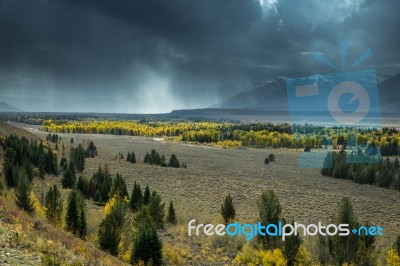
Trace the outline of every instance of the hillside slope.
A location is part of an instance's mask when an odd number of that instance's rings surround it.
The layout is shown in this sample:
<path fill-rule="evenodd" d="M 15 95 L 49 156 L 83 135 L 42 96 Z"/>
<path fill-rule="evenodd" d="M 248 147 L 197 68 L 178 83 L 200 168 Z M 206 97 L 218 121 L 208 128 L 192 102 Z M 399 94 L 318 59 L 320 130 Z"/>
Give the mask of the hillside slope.
<path fill-rule="evenodd" d="M 36 135 L 28 131 L 21 128 L 15 127 L 9 124 L 4 122 L 0 122 L 0 136 L 8 136 L 12 134 L 14 134 L 22 137 L 23 136 L 29 139 L 40 139 Z"/>
<path fill-rule="evenodd" d="M 98 249 L 92 244 L 75 237 L 59 228 L 54 227 L 36 215 L 33 217 L 17 208 L 14 202 L 12 193 L 6 196 L 0 196 L 0 264 L 3 265 L 128 265 L 118 259 Z"/>
<path fill-rule="evenodd" d="M 124 262 L 98 249 L 96 245 L 89 241 L 82 240 L 63 230 L 63 227 L 56 227 L 48 223 L 46 219 L 44 209 L 37 201 L 41 194 L 37 192 L 39 184 L 37 179 L 34 179 L 33 186 L 33 192 L 35 204 L 35 213 L 31 216 L 17 207 L 15 203 L 14 189 L 6 189 L 4 178 L 2 171 L 3 160 L 2 153 L 0 153 L 0 265 L 129 265 Z M 26 137 L 30 139 L 39 139 L 39 137 L 23 129 L 15 127 L 6 123 L 0 122 L 0 136 L 6 136 L 13 134 Z M 51 178 L 46 180 L 49 185 L 55 181 Z"/>

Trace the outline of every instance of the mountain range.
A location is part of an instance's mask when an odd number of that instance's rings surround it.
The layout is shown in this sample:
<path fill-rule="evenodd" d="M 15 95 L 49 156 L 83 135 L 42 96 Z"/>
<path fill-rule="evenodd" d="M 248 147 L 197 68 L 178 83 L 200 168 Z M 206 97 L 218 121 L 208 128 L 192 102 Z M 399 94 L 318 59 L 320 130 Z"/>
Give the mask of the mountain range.
<path fill-rule="evenodd" d="M 254 88 L 248 91 L 240 93 L 232 97 L 225 99 L 213 105 L 209 108 L 237 109 L 248 110 L 273 111 L 288 112 L 288 99 L 286 85 L 287 77 L 277 77 L 277 78 L 265 81 L 254 86 Z M 383 116 L 389 116 L 395 114 L 400 114 L 400 110 L 399 106 L 400 100 L 400 73 L 396 75 L 383 80 L 378 77 L 378 81 L 381 80 L 378 84 L 378 89 L 380 101 L 381 112 Z M 312 78 L 319 79 L 324 77 L 321 75 L 316 75 Z"/>
<path fill-rule="evenodd" d="M 0 104 L 0 112 L 24 112 L 24 111 L 3 101 L 1 101 Z"/>

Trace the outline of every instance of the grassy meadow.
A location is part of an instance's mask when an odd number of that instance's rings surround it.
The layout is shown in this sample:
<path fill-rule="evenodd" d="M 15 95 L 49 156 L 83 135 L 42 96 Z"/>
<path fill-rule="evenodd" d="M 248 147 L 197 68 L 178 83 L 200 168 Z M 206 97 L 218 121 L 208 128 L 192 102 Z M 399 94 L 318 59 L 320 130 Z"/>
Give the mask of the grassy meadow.
<path fill-rule="evenodd" d="M 238 251 L 245 242 L 242 238 L 231 239 L 211 237 L 187 237 L 187 223 L 192 219 L 197 219 L 197 223 L 222 222 L 220 211 L 221 205 L 226 195 L 230 194 L 234 200 L 238 221 L 243 222 L 256 222 L 258 218 L 257 200 L 263 191 L 271 189 L 277 194 L 283 209 L 283 216 L 304 223 L 331 222 L 338 211 L 338 204 L 343 197 L 350 197 L 359 221 L 364 224 L 367 220 L 372 224 L 383 226 L 385 235 L 376 239 L 377 252 L 376 256 L 384 257 L 386 250 L 400 233 L 400 192 L 369 185 L 362 185 L 349 181 L 322 176 L 319 169 L 306 169 L 298 167 L 298 157 L 302 150 L 284 149 L 223 148 L 212 146 L 165 140 L 160 138 L 86 134 L 68 134 L 58 133 L 62 140 L 58 145 L 58 154 L 64 142 L 66 156 L 71 145 L 86 144 L 92 139 L 98 149 L 98 156 L 86 159 L 85 169 L 82 174 L 90 178 L 100 165 L 107 164 L 112 174 L 120 173 L 125 179 L 130 193 L 136 180 L 143 188 L 146 184 L 159 192 L 166 205 L 172 200 L 178 215 L 178 225 L 168 225 L 161 235 L 164 246 L 164 256 L 168 264 L 201 265 L 230 264 Z M 186 163 L 187 168 L 174 168 L 149 165 L 142 163 L 145 154 L 153 149 L 169 158 L 170 154 L 175 154 L 181 162 Z M 104 215 L 101 207 L 88 203 L 88 241 L 96 242 L 96 231 Z M 138 163 L 133 164 L 115 158 L 121 152 L 126 158 L 127 152 L 135 152 Z M 44 140 L 48 133 L 39 131 L 37 127 L 19 125 Z M 60 177 L 47 176 L 45 185 L 55 183 L 60 185 Z M 265 166 L 264 159 L 270 153 L 275 153 L 276 161 Z M 316 246 L 315 239 L 311 237 L 305 241 L 311 253 Z M 43 183 L 35 182 L 35 192 L 39 199 Z M 67 198 L 67 190 L 63 190 L 64 198 Z M 70 138 L 74 138 L 74 144 L 70 143 Z"/>

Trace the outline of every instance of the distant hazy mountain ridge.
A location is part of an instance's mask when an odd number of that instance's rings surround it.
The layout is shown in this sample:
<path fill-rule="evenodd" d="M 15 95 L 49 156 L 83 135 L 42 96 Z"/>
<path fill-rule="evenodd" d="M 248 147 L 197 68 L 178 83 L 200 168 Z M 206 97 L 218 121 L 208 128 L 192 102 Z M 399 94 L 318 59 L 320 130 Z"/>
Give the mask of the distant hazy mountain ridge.
<path fill-rule="evenodd" d="M 254 86 L 254 88 L 248 91 L 240 93 L 211 106 L 211 108 L 236 109 L 265 110 L 284 111 L 288 111 L 288 103 L 286 87 L 286 77 L 279 77 L 274 79 L 265 81 Z M 390 78 L 377 78 L 378 82 L 381 81 L 378 85 L 380 101 L 381 103 L 381 111 L 383 115 L 393 114 L 396 113 L 400 114 L 400 73 Z M 326 79 L 326 77 L 322 75 L 315 75 L 311 77 L 318 80 L 321 79 Z"/>
<path fill-rule="evenodd" d="M 3 101 L 1 101 L 0 104 L 0 112 L 22 112 L 24 111 L 20 109 L 7 103 Z"/>

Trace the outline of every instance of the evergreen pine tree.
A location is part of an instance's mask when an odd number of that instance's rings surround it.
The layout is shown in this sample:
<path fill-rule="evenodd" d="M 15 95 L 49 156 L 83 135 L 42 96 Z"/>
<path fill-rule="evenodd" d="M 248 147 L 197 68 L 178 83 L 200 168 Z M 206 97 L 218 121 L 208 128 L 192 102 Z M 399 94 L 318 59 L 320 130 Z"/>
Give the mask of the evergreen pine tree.
<path fill-rule="evenodd" d="M 150 157 L 149 153 L 146 153 L 145 157 L 144 158 L 143 163 L 149 164 L 150 162 Z"/>
<path fill-rule="evenodd" d="M 172 200 L 171 199 L 168 210 L 167 221 L 172 224 L 175 224 L 176 222 L 176 215 Z"/>
<path fill-rule="evenodd" d="M 162 244 L 158 236 L 156 229 L 152 227 L 146 227 L 140 230 L 138 235 L 134 243 L 132 250 L 131 259 L 131 263 L 134 264 L 138 263 L 139 261 L 143 261 L 145 266 L 149 264 L 156 266 L 163 265 L 162 252 Z"/>
<path fill-rule="evenodd" d="M 75 178 L 74 170 L 73 172 L 69 166 L 65 171 L 64 170 L 63 176 L 61 181 L 63 189 L 64 188 L 73 188 L 73 185 L 74 187 L 76 176 Z M 73 170 L 73 165 L 72 168 Z"/>
<path fill-rule="evenodd" d="M 341 265 L 344 263 L 350 263 L 356 260 L 357 256 L 357 252 L 359 245 L 359 236 L 351 233 L 350 235 L 346 236 L 342 236 L 336 235 L 332 237 L 332 252 L 335 259 L 338 264 Z M 358 224 L 350 199 L 346 197 L 341 200 L 339 213 L 337 224 L 348 224 L 350 228 L 358 228 Z"/>
<path fill-rule="evenodd" d="M 28 180 L 24 169 L 22 167 L 19 172 L 17 186 L 15 191 L 16 199 L 16 205 L 23 210 L 31 214 L 34 212 L 34 208 L 33 201 L 31 197 L 31 192 L 32 190 L 31 185 Z"/>
<path fill-rule="evenodd" d="M 272 152 L 271 154 L 269 154 L 268 158 L 270 162 L 275 162 L 275 156 Z"/>
<path fill-rule="evenodd" d="M 88 157 L 95 158 L 93 157 L 97 156 L 97 149 L 92 140 L 91 140 L 88 147 L 86 151 L 86 157 Z"/>
<path fill-rule="evenodd" d="M 133 226 L 139 231 L 148 226 L 154 227 L 155 229 L 155 224 L 150 212 L 150 209 L 148 205 L 144 206 L 142 206 L 142 208 L 135 214 L 133 222 Z"/>
<path fill-rule="evenodd" d="M 74 161 L 72 160 L 70 160 L 68 164 L 68 168 L 69 168 L 73 176 L 76 176 L 76 172 L 75 171 L 76 167 Z"/>
<path fill-rule="evenodd" d="M 284 243 L 282 250 L 285 257 L 287 261 L 287 265 L 289 266 L 293 266 L 295 264 L 296 260 L 296 256 L 297 254 L 302 241 L 299 235 L 292 234 L 292 235 L 286 237 Z M 292 225 L 294 225 L 294 222 L 292 222 Z"/>
<path fill-rule="evenodd" d="M 150 154 L 149 159 L 149 161 L 151 165 L 155 164 L 156 155 L 159 154 L 153 149 Z"/>
<path fill-rule="evenodd" d="M 167 165 L 165 161 L 166 161 L 165 157 L 163 154 L 161 157 L 161 165 L 162 167 L 166 167 Z"/>
<path fill-rule="evenodd" d="M 172 154 L 170 158 L 169 166 L 171 167 L 178 168 L 180 167 L 180 165 L 179 161 L 175 155 L 176 154 Z"/>
<path fill-rule="evenodd" d="M 80 172 L 81 172 L 84 170 L 85 166 L 85 152 L 83 147 L 80 143 L 78 146 L 78 147 L 71 149 L 70 158 L 70 162 L 72 161 L 76 169 Z"/>
<path fill-rule="evenodd" d="M 143 203 L 144 205 L 148 205 L 149 204 L 150 196 L 150 190 L 148 184 L 146 184 L 146 185 L 143 197 Z"/>
<path fill-rule="evenodd" d="M 270 191 L 263 192 L 258 202 L 257 203 L 259 211 L 259 218 L 263 226 L 267 226 L 269 224 L 273 224 L 277 225 L 281 218 L 282 208 L 276 195 L 272 190 L 268 190 Z M 259 236 L 259 240 L 262 244 L 264 248 L 269 249 L 273 249 L 279 246 L 280 243 L 278 238 L 269 236 L 271 235 L 264 236 Z"/>
<path fill-rule="evenodd" d="M 136 163 L 136 157 L 134 152 L 131 153 L 130 162 L 132 163 Z"/>
<path fill-rule="evenodd" d="M 91 197 L 90 196 L 90 181 L 89 181 L 85 178 L 83 176 L 79 176 L 76 186 L 77 189 L 87 198 Z"/>
<path fill-rule="evenodd" d="M 3 171 L 5 178 L 6 183 L 8 187 L 14 187 L 17 185 L 17 181 L 18 180 L 14 179 L 13 169 L 15 165 L 14 164 L 16 156 L 16 152 L 11 148 L 7 148 L 5 153 L 5 157 L 3 163 Z"/>
<path fill-rule="evenodd" d="M 126 185 L 125 180 L 123 179 L 121 174 L 117 173 L 115 179 L 113 180 L 113 184 L 111 192 L 111 195 L 118 193 L 121 198 L 127 197 L 128 198 L 129 198 Z"/>
<path fill-rule="evenodd" d="M 117 255 L 118 251 L 118 247 L 120 240 L 120 236 L 121 230 L 124 224 L 127 207 L 124 199 L 115 194 L 112 199 L 114 203 L 111 208 L 110 211 L 103 220 L 100 225 L 98 233 L 99 243 L 101 249 L 109 251 L 113 255 Z"/>
<path fill-rule="evenodd" d="M 163 228 L 164 226 L 164 203 L 161 203 L 161 198 L 158 193 L 154 190 L 151 195 L 149 201 L 149 203 L 150 213 L 152 217 L 157 228 Z"/>
<path fill-rule="evenodd" d="M 154 164 L 157 165 L 161 165 L 161 159 L 160 155 L 156 152 L 154 158 Z"/>
<path fill-rule="evenodd" d="M 52 188 L 51 186 L 49 190 L 46 194 L 45 199 L 45 213 L 48 220 L 48 221 L 54 225 L 59 225 L 61 222 L 61 217 L 63 209 L 63 204 L 61 196 L 56 184 Z"/>
<path fill-rule="evenodd" d="M 66 158 L 64 157 L 62 157 L 60 161 L 60 167 L 62 171 L 63 171 L 67 170 L 68 166 L 68 162 Z"/>
<path fill-rule="evenodd" d="M 116 255 L 118 254 L 118 247 L 120 240 L 120 231 L 110 216 L 106 216 L 104 220 L 101 223 L 99 227 L 98 233 L 99 245 L 102 250 L 109 251 L 111 255 L 115 256 Z"/>
<path fill-rule="evenodd" d="M 135 180 L 130 200 L 130 207 L 133 212 L 139 210 L 143 203 L 143 196 L 141 190 L 140 185 L 136 183 L 136 181 Z"/>
<path fill-rule="evenodd" d="M 69 195 L 65 221 L 66 229 L 74 234 L 77 234 L 79 229 L 79 212 L 78 205 L 77 192 L 74 190 L 72 190 Z"/>
<path fill-rule="evenodd" d="M 224 202 L 221 206 L 221 214 L 225 222 L 225 224 L 227 224 L 235 219 L 236 213 L 235 208 L 234 208 L 232 199 L 230 195 L 227 195 Z"/>
<path fill-rule="evenodd" d="M 321 171 L 322 175 L 326 176 L 330 176 L 332 175 L 333 167 L 333 152 L 328 152 L 324 160 L 323 165 Z"/>

